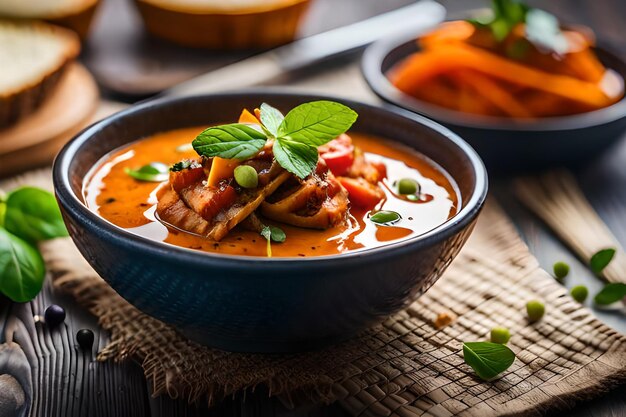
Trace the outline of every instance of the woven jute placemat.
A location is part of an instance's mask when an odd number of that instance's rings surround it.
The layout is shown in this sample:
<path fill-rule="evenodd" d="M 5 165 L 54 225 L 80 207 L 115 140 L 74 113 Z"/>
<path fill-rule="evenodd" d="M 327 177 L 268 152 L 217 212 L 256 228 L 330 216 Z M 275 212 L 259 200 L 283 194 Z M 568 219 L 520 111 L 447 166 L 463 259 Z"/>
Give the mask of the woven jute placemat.
<path fill-rule="evenodd" d="M 222 352 L 198 345 L 185 339 L 172 328 L 140 312 L 117 295 L 83 260 L 69 239 L 52 240 L 41 247 L 56 287 L 70 294 L 97 317 L 102 327 L 110 332 L 110 343 L 98 356 L 99 360 L 138 358 L 154 388 L 154 394 L 214 403 L 225 397 L 266 385 L 270 393 L 288 403 L 303 399 L 339 403 L 354 416 L 447 416 L 454 415 L 475 416 L 539 414 L 551 408 L 569 407 L 577 400 L 591 397 L 626 379 L 626 338 L 594 318 L 591 312 L 571 299 L 564 288 L 540 268 L 506 217 L 494 203 L 489 202 L 469 243 L 439 281 L 415 303 L 353 340 L 319 351 L 293 355 L 257 355 Z M 511 368 L 499 378 L 490 382 L 480 381 L 462 359 L 462 341 L 487 340 L 489 330 L 497 324 L 508 327 L 513 335 L 509 344 L 518 357 Z M 531 299 L 542 299 L 546 305 L 546 316 L 540 321 L 531 325 L 526 319 L 524 304 Z M 49 186 L 49 172 L 39 171 L 2 185 L 6 189 L 21 183 Z M 448 326 L 438 329 L 432 324 L 441 312 L 456 317 Z"/>

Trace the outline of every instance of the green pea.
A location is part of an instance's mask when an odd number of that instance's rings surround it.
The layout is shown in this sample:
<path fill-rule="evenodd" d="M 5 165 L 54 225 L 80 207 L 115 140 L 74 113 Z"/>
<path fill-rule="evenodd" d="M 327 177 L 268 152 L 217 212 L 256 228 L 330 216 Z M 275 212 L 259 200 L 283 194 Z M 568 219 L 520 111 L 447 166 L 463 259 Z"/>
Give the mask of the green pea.
<path fill-rule="evenodd" d="M 250 189 L 258 187 L 258 175 L 255 169 L 248 165 L 241 165 L 236 167 L 234 171 L 234 176 L 236 181 L 241 187 Z"/>
<path fill-rule="evenodd" d="M 509 341 L 511 336 L 509 331 L 507 328 L 501 327 L 495 327 L 491 330 L 490 334 L 490 338 L 493 343 L 505 344 Z"/>
<path fill-rule="evenodd" d="M 588 290 L 586 286 L 582 285 L 578 285 L 578 286 L 573 287 L 570 291 L 571 296 L 578 302 L 580 303 L 584 303 L 588 296 L 589 291 Z"/>
<path fill-rule="evenodd" d="M 419 190 L 420 186 L 415 180 L 407 178 L 402 178 L 404 179 L 399 180 L 397 186 L 399 194 L 404 195 L 409 195 L 416 194 Z"/>
<path fill-rule="evenodd" d="M 383 225 L 390 225 L 395 223 L 399 221 L 401 217 L 399 213 L 392 211 L 388 211 L 382 210 L 377 212 L 370 217 L 370 220 L 375 223 Z"/>
<path fill-rule="evenodd" d="M 533 300 L 526 303 L 526 308 L 529 320 L 533 322 L 537 321 L 541 319 L 545 313 L 545 307 L 543 303 L 537 300 Z"/>
<path fill-rule="evenodd" d="M 553 269 L 554 275 L 560 282 L 562 280 L 568 275 L 570 268 L 568 264 L 564 262 L 557 262 L 553 265 Z"/>

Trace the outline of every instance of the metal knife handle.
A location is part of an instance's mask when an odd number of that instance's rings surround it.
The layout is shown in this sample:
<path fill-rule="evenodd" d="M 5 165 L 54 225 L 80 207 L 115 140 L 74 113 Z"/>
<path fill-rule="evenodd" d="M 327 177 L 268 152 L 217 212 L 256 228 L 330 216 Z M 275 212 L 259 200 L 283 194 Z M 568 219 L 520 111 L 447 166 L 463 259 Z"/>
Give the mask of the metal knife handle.
<path fill-rule="evenodd" d="M 214 92 L 232 89 L 235 86 L 251 86 L 271 80 L 283 74 L 347 52 L 358 50 L 379 39 L 403 31 L 412 30 L 416 33 L 421 29 L 425 30 L 441 22 L 445 17 L 445 8 L 436 2 L 429 0 L 423 0 L 417 3 L 394 10 L 356 23 L 298 40 L 292 43 L 193 78 L 165 91 L 163 95 L 176 96 Z"/>

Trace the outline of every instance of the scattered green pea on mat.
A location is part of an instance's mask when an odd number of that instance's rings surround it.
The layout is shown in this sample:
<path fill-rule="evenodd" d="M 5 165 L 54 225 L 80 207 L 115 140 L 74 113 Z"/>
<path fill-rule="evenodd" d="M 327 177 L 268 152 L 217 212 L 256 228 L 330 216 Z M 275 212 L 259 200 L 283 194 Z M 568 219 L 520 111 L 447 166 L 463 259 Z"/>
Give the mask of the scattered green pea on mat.
<path fill-rule="evenodd" d="M 495 327 L 491 330 L 490 335 L 490 339 L 492 343 L 507 344 L 510 339 L 511 335 L 508 329 L 504 327 Z"/>
<path fill-rule="evenodd" d="M 545 312 L 545 307 L 543 303 L 537 300 L 534 300 L 527 302 L 526 307 L 528 318 L 531 322 L 535 322 L 540 320 L 544 316 Z"/>
<path fill-rule="evenodd" d="M 586 286 L 582 285 L 579 285 L 574 287 L 570 290 L 570 294 L 577 302 L 582 303 L 587 299 L 589 291 L 588 290 Z"/>
<path fill-rule="evenodd" d="M 561 261 L 557 262 L 553 265 L 553 271 L 554 275 L 557 280 L 561 281 L 568 275 L 570 270 L 570 266 L 566 263 Z"/>

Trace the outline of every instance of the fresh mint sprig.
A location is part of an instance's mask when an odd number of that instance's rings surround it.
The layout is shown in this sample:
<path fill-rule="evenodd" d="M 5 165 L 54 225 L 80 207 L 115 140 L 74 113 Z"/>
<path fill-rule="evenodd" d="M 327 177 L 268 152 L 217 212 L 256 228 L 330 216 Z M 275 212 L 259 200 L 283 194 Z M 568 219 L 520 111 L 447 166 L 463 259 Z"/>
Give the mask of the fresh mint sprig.
<path fill-rule="evenodd" d="M 478 27 L 489 28 L 497 42 L 503 42 L 518 24 L 526 24 L 525 31 L 525 38 L 539 50 L 548 53 L 563 54 L 567 52 L 568 46 L 567 40 L 561 30 L 558 19 L 553 15 L 541 9 L 531 8 L 523 3 L 515 0 L 492 0 L 491 15 L 477 17 L 468 21 Z M 524 52 L 523 43 L 513 44 L 513 49 L 507 52 L 511 55 L 518 55 Z"/>
<path fill-rule="evenodd" d="M 260 106 L 262 130 L 260 131 L 246 124 L 234 124 L 211 127 L 202 132 L 191 144 L 200 156 L 242 160 L 254 157 L 264 146 L 268 139 L 274 139 L 273 152 L 278 163 L 285 169 L 302 179 L 311 174 L 317 165 L 318 157 L 317 147 L 327 143 L 348 130 L 359 116 L 353 110 L 339 103 L 328 101 L 316 101 L 299 105 L 283 116 L 280 111 L 265 103 Z"/>

